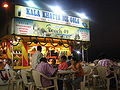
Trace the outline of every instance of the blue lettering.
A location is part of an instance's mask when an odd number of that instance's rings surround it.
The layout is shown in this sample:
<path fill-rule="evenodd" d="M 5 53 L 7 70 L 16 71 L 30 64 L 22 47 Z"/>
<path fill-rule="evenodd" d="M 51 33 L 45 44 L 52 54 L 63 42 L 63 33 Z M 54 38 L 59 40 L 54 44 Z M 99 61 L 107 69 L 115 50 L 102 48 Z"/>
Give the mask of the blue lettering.
<path fill-rule="evenodd" d="M 36 15 L 40 17 L 40 11 L 38 9 L 37 14 L 39 15 Z"/>
<path fill-rule="evenodd" d="M 81 24 L 85 27 L 87 27 L 89 26 L 85 23 L 83 23 Z"/>
<path fill-rule="evenodd" d="M 69 16 L 63 16 L 62 20 L 66 22 L 69 22 L 68 17 Z"/>
<path fill-rule="evenodd" d="M 46 18 L 58 20 L 60 20 L 60 15 L 55 14 L 48 12 L 43 12 L 43 17 Z"/>
<path fill-rule="evenodd" d="M 57 15 L 55 14 L 53 14 L 53 19 L 57 19 Z"/>
<path fill-rule="evenodd" d="M 34 10 L 32 9 L 26 8 L 26 14 L 34 16 L 39 16 L 40 18 L 40 11 L 39 10 L 35 10 L 34 8 Z"/>
<path fill-rule="evenodd" d="M 35 11 L 34 9 L 34 16 L 38 16 L 37 13 L 36 9 Z"/>
<path fill-rule="evenodd" d="M 54 14 L 53 13 L 53 18 L 51 19 L 60 20 L 60 15 Z"/>
<path fill-rule="evenodd" d="M 46 18 L 45 17 L 45 12 L 42 12 L 42 17 Z"/>
<path fill-rule="evenodd" d="M 49 18 L 52 19 L 52 13 L 47 13 L 49 14 Z"/>
<path fill-rule="evenodd" d="M 49 14 L 48 16 L 48 12 L 43 12 L 43 16 L 44 18 L 48 18 Z"/>
<path fill-rule="evenodd" d="M 30 15 L 30 9 L 28 8 L 26 8 L 26 14 Z"/>
<path fill-rule="evenodd" d="M 57 20 L 60 20 L 60 15 L 57 15 Z"/>
<path fill-rule="evenodd" d="M 77 23 L 78 25 L 79 23 L 79 19 L 78 17 L 76 21 Z"/>
<path fill-rule="evenodd" d="M 33 14 L 33 10 L 31 8 L 31 13 L 29 14 L 34 16 Z"/>
<path fill-rule="evenodd" d="M 70 20 L 71 23 L 74 23 L 79 24 L 79 18 L 71 17 Z"/>

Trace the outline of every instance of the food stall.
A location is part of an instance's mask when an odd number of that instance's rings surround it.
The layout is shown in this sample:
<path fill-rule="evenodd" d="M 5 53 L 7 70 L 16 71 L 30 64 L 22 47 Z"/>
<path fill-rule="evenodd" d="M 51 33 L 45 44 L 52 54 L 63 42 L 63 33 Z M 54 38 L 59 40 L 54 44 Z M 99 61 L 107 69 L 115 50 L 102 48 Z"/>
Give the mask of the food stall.
<path fill-rule="evenodd" d="M 12 64 L 15 69 L 24 68 L 30 68 L 31 62 L 31 57 L 34 52 L 35 54 L 36 48 L 39 45 L 43 46 L 42 47 L 42 52 L 45 57 L 50 58 L 54 58 L 58 61 L 56 62 L 59 63 L 60 56 L 64 55 L 68 56 L 71 55 L 72 49 L 74 46 L 79 47 L 81 47 L 81 43 L 85 43 L 90 41 L 90 37 L 89 22 L 88 20 L 82 19 L 81 18 L 64 15 L 42 10 L 37 8 L 25 7 L 26 6 L 15 5 L 15 10 L 13 10 L 15 14 L 14 17 L 12 17 L 8 26 L 9 26 L 9 28 L 5 28 L 5 31 L 9 29 L 9 32 L 4 35 L 0 38 L 0 45 L 2 50 L 6 50 L 6 53 L 9 59 L 10 58 L 12 60 Z"/>

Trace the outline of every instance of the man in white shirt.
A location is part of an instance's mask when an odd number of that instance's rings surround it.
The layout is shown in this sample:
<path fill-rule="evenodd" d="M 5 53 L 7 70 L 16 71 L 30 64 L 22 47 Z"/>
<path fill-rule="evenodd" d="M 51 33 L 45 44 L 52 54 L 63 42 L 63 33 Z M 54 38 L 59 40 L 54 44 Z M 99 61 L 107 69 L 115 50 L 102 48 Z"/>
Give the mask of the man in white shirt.
<path fill-rule="evenodd" d="M 36 69 L 37 64 L 38 65 L 40 60 L 43 56 L 42 52 L 41 54 L 42 48 L 41 46 L 37 46 L 37 52 L 32 55 L 32 69 Z"/>

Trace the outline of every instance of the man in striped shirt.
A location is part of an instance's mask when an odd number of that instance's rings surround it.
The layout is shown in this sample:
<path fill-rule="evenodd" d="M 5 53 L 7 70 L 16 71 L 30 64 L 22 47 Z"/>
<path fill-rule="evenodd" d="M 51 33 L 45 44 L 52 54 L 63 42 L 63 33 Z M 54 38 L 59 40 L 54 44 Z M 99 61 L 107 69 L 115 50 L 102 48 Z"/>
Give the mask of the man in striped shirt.
<path fill-rule="evenodd" d="M 106 55 L 102 55 L 100 58 L 99 62 L 98 60 L 98 65 L 96 66 L 103 66 L 109 69 L 107 70 L 106 75 L 107 76 L 111 74 L 111 67 L 116 66 L 116 64 L 111 60 L 106 58 L 108 57 Z"/>
<path fill-rule="evenodd" d="M 98 65 L 103 66 L 109 68 L 115 65 L 113 61 L 109 59 L 101 59 L 100 61 L 99 59 Z"/>

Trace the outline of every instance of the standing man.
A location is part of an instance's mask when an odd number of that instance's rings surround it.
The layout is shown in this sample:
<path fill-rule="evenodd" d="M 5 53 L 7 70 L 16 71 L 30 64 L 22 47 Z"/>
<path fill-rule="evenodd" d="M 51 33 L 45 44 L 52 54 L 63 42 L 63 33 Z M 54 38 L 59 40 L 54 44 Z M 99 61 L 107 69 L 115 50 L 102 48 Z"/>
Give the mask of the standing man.
<path fill-rule="evenodd" d="M 41 54 L 42 48 L 41 46 L 37 46 L 37 52 L 32 55 L 32 69 L 36 69 L 36 67 L 39 63 L 39 61 L 43 56 L 42 52 Z"/>

